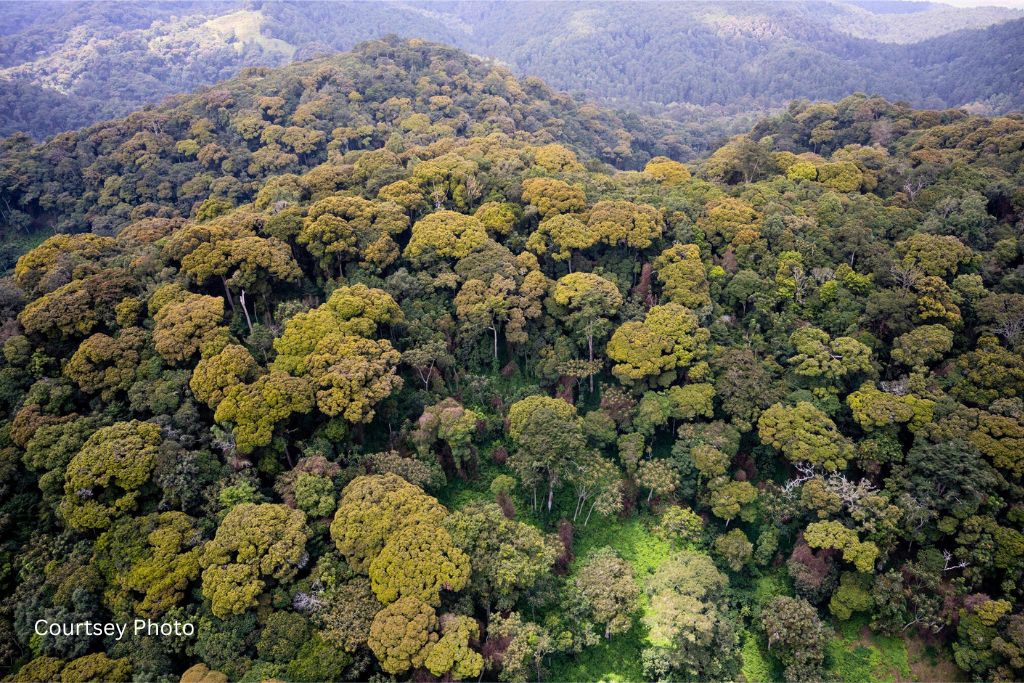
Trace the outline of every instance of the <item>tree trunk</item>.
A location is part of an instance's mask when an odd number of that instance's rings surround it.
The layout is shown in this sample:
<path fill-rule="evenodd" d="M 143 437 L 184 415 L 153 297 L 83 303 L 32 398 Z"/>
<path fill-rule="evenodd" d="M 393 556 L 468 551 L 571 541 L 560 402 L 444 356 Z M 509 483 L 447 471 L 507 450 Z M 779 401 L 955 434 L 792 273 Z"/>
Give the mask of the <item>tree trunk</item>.
<path fill-rule="evenodd" d="M 593 334 L 588 335 L 588 359 L 592 366 L 593 360 Z M 594 390 L 594 375 L 592 371 L 592 367 L 588 368 L 591 373 L 589 376 L 589 390 L 592 394 Z"/>
<path fill-rule="evenodd" d="M 245 317 L 250 334 L 254 333 L 253 332 L 253 327 L 252 323 L 245 301 L 245 291 L 243 288 L 240 295 L 240 304 Z"/>
<path fill-rule="evenodd" d="M 551 512 L 553 503 L 554 485 L 554 480 L 549 478 L 549 487 L 547 503 L 547 509 L 549 513 Z"/>
<path fill-rule="evenodd" d="M 236 308 L 235 303 L 230 291 L 226 278 L 222 274 L 221 278 L 227 300 L 233 312 Z"/>

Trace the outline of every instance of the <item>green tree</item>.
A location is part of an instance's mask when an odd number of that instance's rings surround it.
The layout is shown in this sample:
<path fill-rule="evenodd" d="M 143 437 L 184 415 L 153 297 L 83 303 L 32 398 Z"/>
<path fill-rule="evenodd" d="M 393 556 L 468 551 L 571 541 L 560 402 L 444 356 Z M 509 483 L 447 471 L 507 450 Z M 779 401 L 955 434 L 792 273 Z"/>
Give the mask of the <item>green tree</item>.
<path fill-rule="evenodd" d="M 785 676 L 788 681 L 817 680 L 821 679 L 826 647 L 830 639 L 829 631 L 822 623 L 815 608 L 804 599 L 778 595 L 762 610 L 761 625 L 768 639 L 768 649 L 778 657 L 785 667 Z"/>
<path fill-rule="evenodd" d="M 574 587 L 584 608 L 595 624 L 603 627 L 606 640 L 613 635 L 624 633 L 631 629 L 634 615 L 637 610 L 640 592 L 630 564 L 621 559 L 613 549 L 605 546 L 590 554 L 581 567 L 574 581 Z"/>
<path fill-rule="evenodd" d="M 539 396 L 531 396 L 511 405 L 508 416 L 508 430 L 516 449 L 508 462 L 517 473 L 524 485 L 532 487 L 535 509 L 537 483 L 547 482 L 546 508 L 550 512 L 553 505 L 555 490 L 568 476 L 572 463 L 576 462 L 586 451 L 586 442 L 575 407 L 561 399 Z"/>
<path fill-rule="evenodd" d="M 758 430 L 761 440 L 779 450 L 793 463 L 807 462 L 833 471 L 845 468 L 847 461 L 852 456 L 852 446 L 839 432 L 834 423 L 820 410 L 810 403 L 802 401 L 795 406 L 775 404 L 764 411 L 758 421 Z"/>
<path fill-rule="evenodd" d="M 557 304 L 567 309 L 567 315 L 563 318 L 569 328 L 587 342 L 588 360 L 594 362 L 594 339 L 606 337 L 610 329 L 610 319 L 615 316 L 623 301 L 621 294 L 613 283 L 597 275 L 590 273 L 571 273 L 557 280 L 551 296 Z M 591 376 L 591 390 L 593 385 Z"/>

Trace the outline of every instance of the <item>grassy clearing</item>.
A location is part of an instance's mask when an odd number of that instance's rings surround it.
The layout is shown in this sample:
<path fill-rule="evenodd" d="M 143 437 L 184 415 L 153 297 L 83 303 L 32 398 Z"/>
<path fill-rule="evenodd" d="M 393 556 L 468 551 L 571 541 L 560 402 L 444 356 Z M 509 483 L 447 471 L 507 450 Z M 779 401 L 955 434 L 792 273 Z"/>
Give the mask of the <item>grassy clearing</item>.
<path fill-rule="evenodd" d="M 246 44 L 254 43 L 260 46 L 266 52 L 279 54 L 289 59 L 295 55 L 296 47 L 282 40 L 265 36 L 262 32 L 264 17 L 260 11 L 241 10 L 208 20 L 204 25 L 219 34 L 226 39 L 235 39 L 234 48 L 240 52 Z"/>

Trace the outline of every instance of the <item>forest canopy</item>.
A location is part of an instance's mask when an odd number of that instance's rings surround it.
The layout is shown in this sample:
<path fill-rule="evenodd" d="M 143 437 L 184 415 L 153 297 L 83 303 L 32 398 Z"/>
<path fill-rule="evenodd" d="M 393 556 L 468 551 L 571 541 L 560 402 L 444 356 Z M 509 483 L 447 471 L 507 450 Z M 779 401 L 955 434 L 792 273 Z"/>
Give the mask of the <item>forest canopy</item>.
<path fill-rule="evenodd" d="M 53 232 L 17 259 L 0 285 L 0 661 L 13 680 L 503 680 L 816 680 L 889 675 L 849 654 L 855 647 L 904 653 L 929 647 L 937 666 L 917 675 L 1011 681 L 1024 676 L 1024 353 L 1024 118 L 921 109 L 857 93 L 834 102 L 795 101 L 696 163 L 684 164 L 673 139 L 450 48 L 391 39 L 281 69 L 254 69 L 199 93 L 38 144 L 18 135 L 2 142 L 0 196 L 7 237 Z M 137 617 L 195 624 L 194 637 L 69 638 L 34 633 L 34 621 L 129 621 Z"/>

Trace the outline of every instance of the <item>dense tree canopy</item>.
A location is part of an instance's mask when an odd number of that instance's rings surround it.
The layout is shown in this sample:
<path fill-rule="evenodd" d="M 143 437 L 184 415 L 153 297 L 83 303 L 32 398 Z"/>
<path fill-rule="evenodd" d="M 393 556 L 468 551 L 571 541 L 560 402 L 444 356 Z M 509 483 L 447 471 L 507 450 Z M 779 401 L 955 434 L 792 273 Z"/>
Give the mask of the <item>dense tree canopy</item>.
<path fill-rule="evenodd" d="M 857 661 L 872 679 L 891 675 L 847 646 L 932 651 L 936 663 L 984 680 L 1021 677 L 1024 436 L 1024 275 L 1021 119 L 919 109 L 856 94 L 834 104 L 797 102 L 694 165 L 665 156 L 632 173 L 601 164 L 632 144 L 608 115 L 443 47 L 389 40 L 280 71 L 254 70 L 207 91 L 34 148 L 7 141 L 1 207 L 78 232 L 41 238 L 0 282 L 0 662 L 16 679 L 351 680 L 524 680 L 841 679 Z M 136 616 L 195 624 L 188 638 L 37 636 L 34 620 L 107 622 Z"/>

